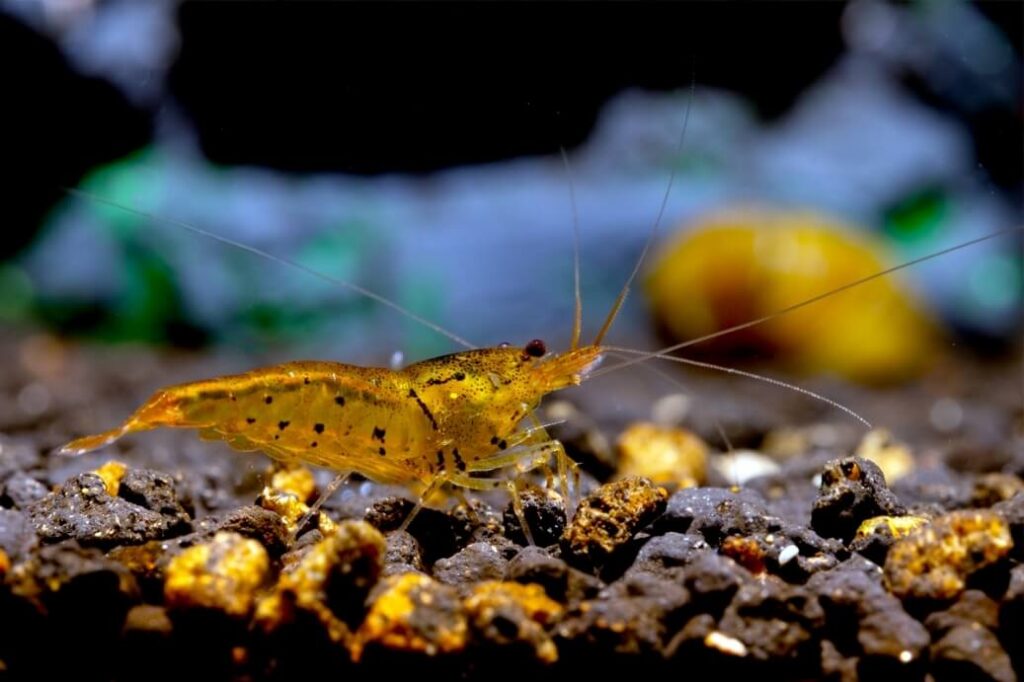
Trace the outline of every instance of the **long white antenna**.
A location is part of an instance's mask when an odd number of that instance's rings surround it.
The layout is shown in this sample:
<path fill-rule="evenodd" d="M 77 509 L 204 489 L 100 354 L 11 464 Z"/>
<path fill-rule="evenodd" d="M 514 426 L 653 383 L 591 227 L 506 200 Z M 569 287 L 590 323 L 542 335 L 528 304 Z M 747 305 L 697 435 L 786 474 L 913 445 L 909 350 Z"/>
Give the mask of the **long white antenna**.
<path fill-rule="evenodd" d="M 676 356 L 660 354 L 652 354 L 632 349 L 604 345 L 604 349 L 621 353 L 643 354 L 643 360 L 652 357 L 664 360 L 703 368 L 735 375 L 759 381 L 798 393 L 819 401 L 844 412 L 863 424 L 868 429 L 872 428 L 871 423 L 855 411 L 832 399 L 812 391 L 778 379 L 741 370 Z M 634 364 L 629 361 L 610 369 L 617 369 L 626 364 Z M 591 379 L 597 376 L 601 373 L 593 373 Z"/>
<path fill-rule="evenodd" d="M 152 214 L 79 189 L 64 188 L 67 193 L 86 200 L 110 206 L 151 221 L 170 225 L 184 229 L 217 242 L 228 245 L 295 269 L 334 285 L 348 289 L 394 310 L 400 314 L 469 349 L 476 348 L 469 341 L 418 315 L 383 296 L 361 286 L 336 278 L 287 258 L 273 254 L 248 244 L 234 240 L 182 221 Z"/>

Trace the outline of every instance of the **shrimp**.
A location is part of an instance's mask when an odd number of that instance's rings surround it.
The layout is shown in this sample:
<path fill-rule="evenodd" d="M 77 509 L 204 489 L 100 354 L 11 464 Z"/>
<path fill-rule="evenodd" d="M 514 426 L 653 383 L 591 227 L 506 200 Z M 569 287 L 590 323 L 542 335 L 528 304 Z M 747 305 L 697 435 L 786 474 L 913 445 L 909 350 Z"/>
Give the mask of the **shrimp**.
<path fill-rule="evenodd" d="M 546 466 L 554 456 L 563 490 L 567 491 L 567 470 L 573 467 L 560 443 L 549 438 L 543 426 L 518 429 L 546 394 L 580 383 L 601 359 L 599 346 L 587 346 L 562 354 L 548 354 L 542 341 L 534 340 L 521 347 L 506 346 L 471 350 L 422 361 L 399 370 L 355 366 L 332 362 L 291 362 L 238 374 L 160 389 L 118 428 L 74 441 L 60 449 L 61 454 L 77 455 L 108 445 L 126 434 L 163 427 L 195 428 L 204 440 L 222 440 L 238 451 L 261 451 L 285 464 L 305 463 L 347 473 L 355 472 L 376 482 L 404 485 L 424 498 L 445 484 L 477 491 L 515 485 L 514 479 L 482 479 L 474 475 L 514 465 L 517 474 Z"/>

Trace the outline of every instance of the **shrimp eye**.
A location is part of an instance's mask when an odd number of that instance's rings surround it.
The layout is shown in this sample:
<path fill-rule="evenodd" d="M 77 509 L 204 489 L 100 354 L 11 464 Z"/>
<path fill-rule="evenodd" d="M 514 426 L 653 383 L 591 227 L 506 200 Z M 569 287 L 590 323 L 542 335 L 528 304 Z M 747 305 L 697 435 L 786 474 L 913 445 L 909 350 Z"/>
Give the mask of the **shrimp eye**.
<path fill-rule="evenodd" d="M 534 339 L 525 346 L 525 353 L 529 356 L 537 358 L 544 356 L 547 352 L 546 347 L 543 341 L 539 339 Z"/>

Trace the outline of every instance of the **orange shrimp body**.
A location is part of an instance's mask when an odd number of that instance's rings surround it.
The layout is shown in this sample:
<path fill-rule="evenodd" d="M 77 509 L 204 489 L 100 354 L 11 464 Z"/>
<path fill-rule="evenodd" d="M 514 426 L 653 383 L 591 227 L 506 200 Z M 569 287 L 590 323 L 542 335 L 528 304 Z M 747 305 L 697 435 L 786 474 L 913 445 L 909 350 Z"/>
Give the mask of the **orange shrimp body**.
<path fill-rule="evenodd" d="M 534 341 L 522 348 L 502 347 L 472 350 L 427 360 L 400 370 L 361 367 L 331 362 L 291 362 L 236 375 L 188 383 L 159 390 L 117 429 L 76 440 L 61 448 L 62 454 L 77 455 L 106 445 L 129 433 L 163 427 L 195 428 L 206 440 L 222 440 L 241 452 L 260 450 L 282 462 L 318 465 L 342 472 L 355 472 L 381 483 L 401 484 L 420 491 L 446 482 L 460 487 L 484 489 L 496 486 L 471 476 L 472 472 L 492 471 L 528 460 L 521 470 L 547 465 L 531 455 L 547 459 L 555 450 L 542 427 L 519 431 L 520 423 L 547 393 L 580 383 L 600 359 L 600 351 L 595 345 L 559 354 L 546 355 L 542 341 Z"/>

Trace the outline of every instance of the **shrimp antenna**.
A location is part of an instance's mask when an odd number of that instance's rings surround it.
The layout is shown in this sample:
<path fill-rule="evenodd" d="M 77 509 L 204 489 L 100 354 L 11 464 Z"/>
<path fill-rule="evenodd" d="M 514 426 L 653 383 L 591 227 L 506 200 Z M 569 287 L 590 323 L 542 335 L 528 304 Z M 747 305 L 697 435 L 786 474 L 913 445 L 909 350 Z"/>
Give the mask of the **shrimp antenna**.
<path fill-rule="evenodd" d="M 680 379 L 653 365 L 643 363 L 642 368 L 658 376 L 662 379 L 685 391 L 690 390 Z M 727 452 L 732 454 L 735 449 L 722 424 L 717 418 L 712 417 L 713 424 Z M 628 354 L 612 352 L 611 355 L 620 359 L 628 359 Z"/>
<path fill-rule="evenodd" d="M 253 246 L 206 230 L 194 225 L 174 219 L 155 215 L 82 190 L 71 188 L 62 188 L 69 194 L 93 202 L 110 206 L 153 222 L 161 223 L 181 228 L 217 242 L 251 253 L 269 260 L 295 269 L 339 287 L 348 289 L 385 306 L 468 349 L 476 348 L 469 341 L 418 315 L 383 296 L 361 286 L 331 276 L 290 259 L 276 255 Z"/>
<path fill-rule="evenodd" d="M 1017 232 L 1024 232 L 1024 227 L 1013 227 L 984 235 L 967 241 L 893 266 L 847 283 L 776 311 L 743 323 L 669 346 L 654 352 L 633 351 L 645 354 L 615 366 L 600 370 L 591 375 L 593 377 L 644 361 L 648 357 L 663 357 L 667 354 L 706 341 L 757 326 L 799 309 L 813 304 L 871 281 L 919 264 L 986 241 Z"/>
<path fill-rule="evenodd" d="M 559 149 L 568 181 L 572 215 L 573 239 L 573 270 L 574 292 L 574 316 L 572 336 L 570 349 L 574 351 L 578 349 L 582 330 L 582 303 L 580 279 L 580 227 L 573 175 L 569 159 L 565 149 L 561 145 Z"/>
<path fill-rule="evenodd" d="M 698 367 L 726 373 L 752 379 L 802 394 L 844 412 L 858 421 L 869 429 L 873 427 L 870 422 L 852 409 L 834 400 L 805 388 L 774 378 L 733 368 L 671 355 L 667 355 L 660 353 L 649 353 L 633 349 L 610 346 L 605 346 L 604 349 L 621 353 L 641 354 L 643 360 L 652 357 L 664 360 Z M 632 360 L 602 372 L 592 373 L 591 378 L 628 364 L 634 364 Z"/>
<path fill-rule="evenodd" d="M 632 284 L 637 276 L 657 234 L 661 222 L 673 187 L 676 175 L 676 164 L 672 163 L 669 180 L 662 198 L 659 209 L 641 253 L 632 271 L 619 293 L 603 324 L 593 342 L 593 346 L 599 346 L 612 325 L 623 305 L 629 293 Z M 690 93 L 681 130 L 675 152 L 676 157 L 680 156 L 689 121 L 696 87 L 695 71 L 690 87 Z"/>

